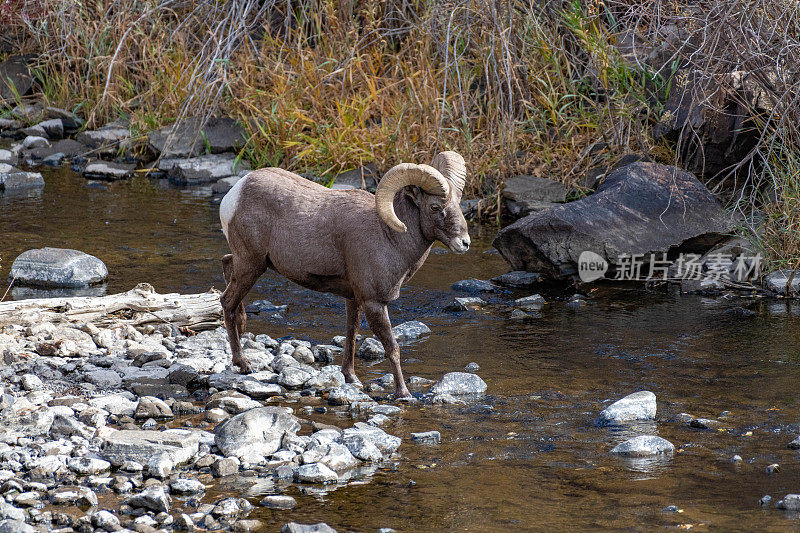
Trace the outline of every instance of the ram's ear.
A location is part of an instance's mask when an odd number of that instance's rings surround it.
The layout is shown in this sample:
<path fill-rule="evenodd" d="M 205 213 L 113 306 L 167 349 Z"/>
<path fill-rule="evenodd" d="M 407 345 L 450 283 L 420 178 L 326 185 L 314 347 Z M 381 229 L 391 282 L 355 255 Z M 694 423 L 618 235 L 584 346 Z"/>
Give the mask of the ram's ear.
<path fill-rule="evenodd" d="M 410 186 L 403 189 L 403 194 L 406 196 L 418 207 L 422 205 L 423 199 L 425 193 L 420 187 L 416 186 Z"/>

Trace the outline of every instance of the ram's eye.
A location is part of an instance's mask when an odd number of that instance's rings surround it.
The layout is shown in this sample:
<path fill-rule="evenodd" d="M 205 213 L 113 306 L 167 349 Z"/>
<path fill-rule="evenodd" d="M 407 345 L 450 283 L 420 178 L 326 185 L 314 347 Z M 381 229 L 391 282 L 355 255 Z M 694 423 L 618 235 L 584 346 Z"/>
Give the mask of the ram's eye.
<path fill-rule="evenodd" d="M 442 210 L 442 206 L 439 204 L 438 204 L 435 203 L 430 205 L 430 209 L 435 212 Z"/>

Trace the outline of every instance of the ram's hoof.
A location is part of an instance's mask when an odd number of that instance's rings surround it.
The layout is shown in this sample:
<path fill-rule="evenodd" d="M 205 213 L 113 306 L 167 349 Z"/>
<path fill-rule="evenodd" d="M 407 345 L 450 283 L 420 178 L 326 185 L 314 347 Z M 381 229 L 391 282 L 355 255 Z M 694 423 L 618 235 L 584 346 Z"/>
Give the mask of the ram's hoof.
<path fill-rule="evenodd" d="M 248 374 L 253 373 L 253 368 L 250 363 L 243 359 L 233 360 L 233 365 L 239 368 L 240 373 L 244 374 Z"/>

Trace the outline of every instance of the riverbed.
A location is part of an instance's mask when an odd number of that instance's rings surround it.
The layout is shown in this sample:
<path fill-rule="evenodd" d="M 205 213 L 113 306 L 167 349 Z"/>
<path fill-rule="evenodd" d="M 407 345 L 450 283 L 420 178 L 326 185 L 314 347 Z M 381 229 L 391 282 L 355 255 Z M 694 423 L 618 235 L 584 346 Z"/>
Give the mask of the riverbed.
<path fill-rule="evenodd" d="M 394 324 L 413 319 L 425 322 L 434 332 L 426 339 L 403 349 L 405 375 L 435 379 L 475 361 L 488 388 L 486 397 L 460 406 L 411 405 L 384 430 L 404 438 L 398 461 L 377 471 L 369 483 L 355 483 L 330 491 L 287 490 L 299 503 L 292 511 L 253 510 L 272 532 L 287 522 L 325 522 L 340 531 L 373 531 L 386 526 L 400 531 L 633 530 L 681 527 L 779 531 L 800 529 L 799 517 L 759 503 L 760 497 L 800 493 L 800 453 L 786 446 L 800 431 L 798 384 L 800 380 L 800 305 L 797 301 L 685 296 L 669 291 L 648 291 L 642 286 L 599 286 L 588 293 L 584 307 L 567 306 L 571 287 L 545 286 L 539 291 L 549 302 L 538 316 L 520 320 L 510 318 L 513 300 L 532 292 L 503 290 L 481 296 L 489 302 L 484 309 L 457 313 L 442 310 L 459 294 L 449 288 L 456 281 L 468 278 L 486 279 L 508 271 L 506 263 L 489 249 L 496 227 L 472 227 L 473 248 L 461 256 L 437 247 L 389 310 Z M 26 249 L 53 246 L 79 249 L 103 259 L 110 272 L 106 293 L 123 292 L 144 281 L 160 292 L 197 292 L 224 288 L 220 259 L 227 249 L 209 188 L 181 189 L 143 177 L 115 183 L 90 182 L 66 169 L 44 171 L 46 189 L 29 197 L 0 197 L 0 277 L 6 280 L 13 258 Z M 344 304 L 339 298 L 304 290 L 269 272 L 258 283 L 245 302 L 264 299 L 289 308 L 276 315 L 255 315 L 248 318 L 248 331 L 325 342 L 344 332 Z M 654 391 L 658 400 L 657 422 L 628 430 L 595 427 L 594 420 L 606 404 L 638 390 Z M 675 444 L 675 455 L 639 461 L 612 456 L 608 451 L 625 438 L 645 432 L 662 436 Z M 259 486 L 246 480 L 220 484 L 207 492 L 204 501 L 243 491 L 257 505 Z M 683 412 L 720 421 L 719 427 L 709 431 L 690 427 L 677 416 Z M 418 445 L 407 440 L 410 433 L 437 429 L 443 437 L 440 445 Z M 364 382 L 388 371 L 388 365 L 357 362 L 357 372 Z M 335 414 L 309 415 L 322 422 L 336 422 Z M 28 291 L 13 291 L 15 299 L 32 295 Z M 778 463 L 779 471 L 769 474 L 766 466 Z M 756 314 L 738 312 L 741 306 Z"/>

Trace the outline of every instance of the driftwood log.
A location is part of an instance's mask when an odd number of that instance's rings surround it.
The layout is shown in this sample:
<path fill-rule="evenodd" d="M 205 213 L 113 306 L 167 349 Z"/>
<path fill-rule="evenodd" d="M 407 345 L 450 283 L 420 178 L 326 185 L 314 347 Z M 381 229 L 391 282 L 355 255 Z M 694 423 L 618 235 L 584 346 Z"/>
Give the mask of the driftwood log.
<path fill-rule="evenodd" d="M 4 302 L 0 302 L 0 327 L 10 324 L 26 325 L 43 322 L 84 324 L 89 322 L 100 328 L 129 324 L 139 329 L 160 324 L 169 324 L 181 330 L 199 331 L 216 328 L 222 324 L 222 310 L 219 298 L 219 292 L 213 289 L 206 293 L 198 294 L 158 294 L 150 284 L 141 283 L 128 292 L 98 297 L 43 298 Z"/>

